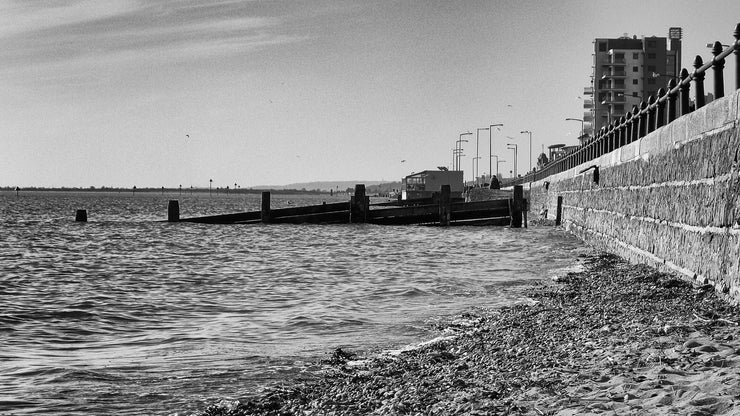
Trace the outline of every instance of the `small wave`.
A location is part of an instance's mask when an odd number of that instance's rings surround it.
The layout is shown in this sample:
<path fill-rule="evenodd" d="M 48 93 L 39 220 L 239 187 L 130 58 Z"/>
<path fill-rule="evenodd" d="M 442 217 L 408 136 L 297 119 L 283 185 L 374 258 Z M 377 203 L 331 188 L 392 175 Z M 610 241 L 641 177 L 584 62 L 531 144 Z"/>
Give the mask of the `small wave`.
<path fill-rule="evenodd" d="M 423 290 L 415 287 L 406 290 L 399 294 L 401 295 L 399 296 L 411 298 L 410 297 L 428 296 L 429 292 Z"/>

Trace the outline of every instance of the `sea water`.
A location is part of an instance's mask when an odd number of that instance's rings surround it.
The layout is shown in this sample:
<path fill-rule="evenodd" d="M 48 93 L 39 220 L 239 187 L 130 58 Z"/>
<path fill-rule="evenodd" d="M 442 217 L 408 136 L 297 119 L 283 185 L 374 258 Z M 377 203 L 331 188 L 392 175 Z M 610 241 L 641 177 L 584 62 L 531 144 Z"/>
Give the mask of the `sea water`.
<path fill-rule="evenodd" d="M 526 298 L 527 283 L 547 276 L 550 271 L 571 265 L 582 244 L 554 226 L 511 229 L 504 227 L 448 227 L 348 225 L 212 225 L 165 222 L 168 199 L 180 199 L 182 217 L 259 210 L 259 195 L 62 192 L 0 192 L 0 415 L 53 414 L 188 414 L 222 399 L 235 399 L 253 394 L 266 386 L 310 376 L 317 370 L 316 363 L 336 348 L 367 354 L 419 342 L 431 336 L 430 326 L 437 319 L 476 308 L 505 306 Z M 273 195 L 273 208 L 347 201 L 347 195 Z M 88 223 L 74 223 L 75 209 L 87 209 Z"/>

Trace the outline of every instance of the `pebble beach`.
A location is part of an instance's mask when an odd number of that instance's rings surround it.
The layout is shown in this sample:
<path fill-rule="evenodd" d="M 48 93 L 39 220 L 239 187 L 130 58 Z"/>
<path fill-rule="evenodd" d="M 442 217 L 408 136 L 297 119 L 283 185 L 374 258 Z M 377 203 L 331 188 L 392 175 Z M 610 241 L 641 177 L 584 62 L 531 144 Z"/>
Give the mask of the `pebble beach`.
<path fill-rule="evenodd" d="M 437 328 L 439 337 L 409 349 L 361 357 L 351 351 L 335 350 L 321 363 L 324 369 L 314 376 L 271 387 L 257 395 L 237 401 L 222 401 L 203 410 L 198 416 L 275 415 L 444 415 L 453 414 L 476 415 L 516 414 L 525 415 L 700 415 L 737 414 L 740 410 L 740 309 L 717 296 L 712 286 L 700 286 L 643 265 L 632 265 L 613 255 L 593 252 L 580 256 L 581 270 L 536 282 L 527 291 L 529 301 L 505 308 L 478 310 L 451 318 Z"/>

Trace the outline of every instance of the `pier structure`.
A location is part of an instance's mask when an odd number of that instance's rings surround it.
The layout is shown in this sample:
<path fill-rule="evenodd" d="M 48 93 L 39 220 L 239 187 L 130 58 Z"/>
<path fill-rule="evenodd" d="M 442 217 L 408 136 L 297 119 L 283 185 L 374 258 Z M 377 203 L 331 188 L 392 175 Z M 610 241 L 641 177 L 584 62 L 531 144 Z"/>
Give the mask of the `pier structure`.
<path fill-rule="evenodd" d="M 270 208 L 270 192 L 262 192 L 261 211 L 256 211 L 187 218 L 179 218 L 179 202 L 175 200 L 170 201 L 168 207 L 168 222 L 182 222 L 216 224 L 334 224 L 363 223 L 386 225 L 508 225 L 515 228 L 522 227 L 523 211 L 528 203 L 524 200 L 523 186 L 516 186 L 508 198 L 471 202 L 452 202 L 449 184 L 441 186 L 440 192 L 435 192 L 431 200 L 421 200 L 416 204 L 401 206 L 390 206 L 386 203 L 371 205 L 363 184 L 358 184 L 350 201 L 336 203 L 274 209 Z"/>

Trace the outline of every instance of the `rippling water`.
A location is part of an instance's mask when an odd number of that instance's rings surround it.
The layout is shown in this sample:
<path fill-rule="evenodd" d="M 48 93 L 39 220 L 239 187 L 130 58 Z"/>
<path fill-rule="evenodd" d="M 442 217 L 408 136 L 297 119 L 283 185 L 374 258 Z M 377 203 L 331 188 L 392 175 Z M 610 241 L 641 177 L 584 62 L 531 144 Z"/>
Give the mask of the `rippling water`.
<path fill-rule="evenodd" d="M 0 193 L 0 414 L 168 414 L 195 411 L 220 398 L 239 398 L 267 384 L 311 370 L 311 364 L 335 347 L 371 352 L 423 340 L 428 320 L 474 307 L 505 305 L 522 298 L 526 281 L 545 276 L 549 270 L 570 265 L 581 242 L 550 227 L 515 230 L 501 227 L 434 227 L 351 225 L 210 225 L 165 223 L 167 199 L 180 198 L 182 217 L 259 209 L 259 196 L 62 193 Z M 272 207 L 344 201 L 347 197 L 273 195 Z M 75 209 L 88 209 L 89 223 L 74 223 Z"/>

